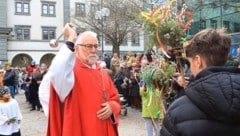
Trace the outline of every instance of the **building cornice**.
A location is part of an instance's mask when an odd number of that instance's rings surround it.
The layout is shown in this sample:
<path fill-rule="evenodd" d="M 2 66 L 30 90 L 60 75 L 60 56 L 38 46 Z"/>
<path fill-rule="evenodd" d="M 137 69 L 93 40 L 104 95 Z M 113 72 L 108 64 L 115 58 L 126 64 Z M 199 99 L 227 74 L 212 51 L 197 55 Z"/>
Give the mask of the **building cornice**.
<path fill-rule="evenodd" d="M 2 27 L 0 27 L 0 35 L 5 34 L 5 35 L 9 35 L 12 30 L 12 28 Z"/>

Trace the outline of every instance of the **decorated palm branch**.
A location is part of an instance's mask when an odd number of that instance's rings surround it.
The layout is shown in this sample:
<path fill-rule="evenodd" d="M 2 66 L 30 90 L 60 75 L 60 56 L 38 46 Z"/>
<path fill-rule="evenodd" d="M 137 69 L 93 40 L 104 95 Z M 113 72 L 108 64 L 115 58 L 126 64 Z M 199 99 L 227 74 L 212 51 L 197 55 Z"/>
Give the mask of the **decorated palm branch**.
<path fill-rule="evenodd" d="M 187 31 L 190 27 L 190 24 L 192 20 L 192 16 L 191 12 L 185 10 L 188 9 L 184 3 L 182 10 L 180 14 L 175 13 L 177 12 L 172 12 L 174 11 L 172 6 L 175 1 L 176 0 L 172 0 L 166 4 L 161 4 L 157 6 L 151 11 L 150 12 L 142 11 L 141 14 L 143 25 L 145 29 L 149 34 L 149 43 L 147 44 L 148 48 L 152 48 L 153 46 L 158 45 L 166 56 L 167 56 L 169 52 L 167 46 L 171 48 L 172 49 L 178 48 L 180 47 L 180 43 L 184 42 L 184 41 L 188 35 Z"/>
<path fill-rule="evenodd" d="M 174 57 L 176 65 L 176 68 L 177 72 L 181 73 L 183 72 L 183 68 L 181 64 L 181 62 L 183 51 L 182 44 L 186 41 L 187 37 L 189 37 L 188 31 L 190 28 L 190 24 L 192 20 L 192 13 L 186 10 L 187 6 L 184 4 L 180 13 L 177 13 L 176 6 L 172 6 L 177 2 L 175 0 L 171 0 L 167 1 L 163 4 L 155 5 L 155 9 L 154 7 L 150 12 L 144 11 L 141 12 L 141 18 L 144 28 L 149 35 L 149 40 L 147 44 L 146 43 L 148 50 L 153 50 L 151 49 L 155 46 L 159 47 L 162 52 L 167 58 Z"/>
<path fill-rule="evenodd" d="M 183 51 L 182 44 L 188 36 L 188 29 L 190 29 L 190 24 L 192 20 L 192 16 L 191 12 L 187 11 L 186 5 L 183 5 L 182 11 L 178 14 L 177 12 L 172 12 L 174 11 L 172 6 L 175 2 L 175 0 L 171 0 L 166 3 L 157 5 L 154 9 L 153 8 L 150 12 L 144 11 L 141 12 L 141 19 L 145 30 L 149 35 L 149 41 L 147 45 L 148 50 L 152 50 L 153 47 L 156 46 L 161 50 L 161 53 L 157 54 L 158 58 L 154 64 L 147 66 L 143 66 L 142 71 L 142 76 L 143 80 L 146 84 L 150 86 L 149 88 L 151 94 L 148 100 L 148 106 L 154 101 L 153 98 L 158 97 L 167 99 L 170 93 L 169 89 L 170 87 L 170 80 L 173 75 L 177 72 L 183 73 L 183 68 L 181 64 L 182 55 Z M 169 61 L 170 56 L 174 56 L 174 61 Z M 158 94 L 155 94 L 154 90 L 158 90 Z M 161 100 L 160 102 L 160 106 L 164 106 Z M 158 113 L 151 113 L 153 116 Z"/>

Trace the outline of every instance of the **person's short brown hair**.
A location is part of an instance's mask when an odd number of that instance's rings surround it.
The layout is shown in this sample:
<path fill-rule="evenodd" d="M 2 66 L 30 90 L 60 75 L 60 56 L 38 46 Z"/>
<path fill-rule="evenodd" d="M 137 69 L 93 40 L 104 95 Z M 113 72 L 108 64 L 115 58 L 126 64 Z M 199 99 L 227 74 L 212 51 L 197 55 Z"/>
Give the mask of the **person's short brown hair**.
<path fill-rule="evenodd" d="M 225 33 L 225 29 L 215 29 L 210 28 L 203 30 L 198 33 L 192 37 L 192 38 L 189 42 L 189 44 L 185 47 L 186 57 L 193 57 L 196 55 L 198 55 L 204 58 L 205 61 L 207 66 L 221 66 L 225 64 L 227 60 L 231 44 L 231 40 L 229 36 Z"/>

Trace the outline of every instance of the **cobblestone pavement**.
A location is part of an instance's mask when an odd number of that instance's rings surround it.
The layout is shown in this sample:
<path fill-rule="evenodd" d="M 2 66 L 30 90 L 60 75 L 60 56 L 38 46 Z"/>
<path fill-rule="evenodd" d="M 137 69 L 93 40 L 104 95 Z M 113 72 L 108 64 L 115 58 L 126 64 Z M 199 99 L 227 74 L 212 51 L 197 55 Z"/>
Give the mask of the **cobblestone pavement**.
<path fill-rule="evenodd" d="M 46 134 L 47 123 L 47 119 L 42 111 L 30 111 L 31 107 L 26 101 L 25 103 L 25 97 L 22 91 L 20 91 L 20 92 L 17 96 L 16 94 L 16 99 L 18 102 L 20 106 L 21 111 L 23 115 L 23 119 L 21 123 L 21 130 L 22 136 L 45 136 Z M 138 111 L 140 110 L 131 109 L 133 108 L 128 108 L 128 112 L 127 116 L 121 116 L 120 120 L 119 129 L 119 135 L 122 136 L 144 136 L 146 135 L 146 131 L 144 123 L 144 121 L 141 117 L 141 112 Z"/>

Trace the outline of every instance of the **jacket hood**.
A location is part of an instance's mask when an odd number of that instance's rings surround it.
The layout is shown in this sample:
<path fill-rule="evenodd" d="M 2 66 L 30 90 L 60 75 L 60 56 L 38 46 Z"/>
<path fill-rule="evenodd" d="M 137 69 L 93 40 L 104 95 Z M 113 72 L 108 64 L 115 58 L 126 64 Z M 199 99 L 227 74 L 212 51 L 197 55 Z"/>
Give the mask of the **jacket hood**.
<path fill-rule="evenodd" d="M 240 119 L 240 69 L 235 67 L 209 67 L 200 72 L 196 77 L 196 80 L 189 85 L 186 89 L 186 94 L 189 99 L 204 112 L 213 119 L 217 120 L 218 121 L 233 124 L 238 123 L 239 125 Z"/>

